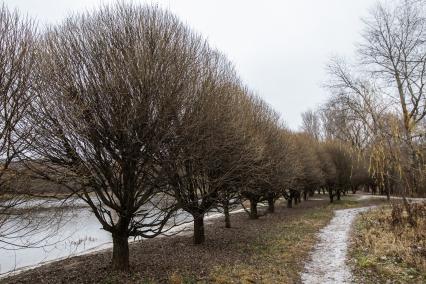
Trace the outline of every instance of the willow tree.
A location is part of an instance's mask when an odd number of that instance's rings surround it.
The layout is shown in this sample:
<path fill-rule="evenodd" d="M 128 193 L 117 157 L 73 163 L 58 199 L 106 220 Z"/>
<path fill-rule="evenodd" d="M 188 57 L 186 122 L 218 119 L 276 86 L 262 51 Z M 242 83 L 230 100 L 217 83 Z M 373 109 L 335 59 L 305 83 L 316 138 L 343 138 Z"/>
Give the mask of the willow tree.
<path fill-rule="evenodd" d="M 239 174 L 246 165 L 239 155 L 243 146 L 238 127 L 238 120 L 236 116 L 238 108 L 234 103 L 238 101 L 240 93 L 239 83 L 231 64 L 223 55 L 205 45 L 205 49 L 200 59 L 196 88 L 192 91 L 192 96 L 186 105 L 180 116 L 176 116 L 173 123 L 176 130 L 174 138 L 169 141 L 165 152 L 167 162 L 164 166 L 170 189 L 168 193 L 172 195 L 182 209 L 187 212 L 193 217 L 194 231 L 194 244 L 200 244 L 205 241 L 204 222 L 205 214 L 220 204 L 224 205 L 224 210 L 229 210 L 229 206 L 226 202 L 238 183 Z"/>
<path fill-rule="evenodd" d="M 300 189 L 302 193 L 305 201 L 308 197 L 308 195 L 314 194 L 315 190 L 318 190 L 320 186 L 324 184 L 324 174 L 321 169 L 320 160 L 318 154 L 318 140 L 316 140 L 315 136 L 311 136 L 311 134 L 305 133 L 300 133 L 296 135 L 297 155 L 300 162 L 301 168 L 297 176 Z"/>
<path fill-rule="evenodd" d="M 256 169 L 256 163 L 259 157 L 259 152 L 257 149 L 252 136 L 252 129 L 247 125 L 250 119 L 252 102 L 249 92 L 246 88 L 239 87 L 237 91 L 229 98 L 228 103 L 230 107 L 227 111 L 230 115 L 230 120 L 227 125 L 232 135 L 232 143 L 228 143 L 227 150 L 222 152 L 226 154 L 221 160 L 221 164 L 219 168 L 220 172 L 227 174 L 228 178 L 224 180 L 218 193 L 218 207 L 223 210 L 225 218 L 225 228 L 231 228 L 230 209 L 241 204 L 242 197 L 240 191 L 246 184 L 250 182 L 250 176 Z"/>
<path fill-rule="evenodd" d="M 328 157 L 327 159 L 330 163 L 330 168 L 334 170 L 334 175 L 329 177 L 327 187 L 329 194 L 330 202 L 333 202 L 335 197 L 338 200 L 340 200 L 343 193 L 350 189 L 351 185 L 351 176 L 352 162 L 350 148 L 349 146 L 341 142 L 337 141 L 326 141 L 323 146 L 323 150 Z"/>
<path fill-rule="evenodd" d="M 398 166 L 402 175 L 404 191 L 408 193 L 419 193 L 425 188 L 423 179 L 425 168 L 424 160 L 419 138 L 425 133 L 421 123 L 426 115 L 426 106 L 424 102 L 426 98 L 425 85 L 426 63 L 426 9 L 425 0 L 401 0 L 390 3 L 378 3 L 364 21 L 366 25 L 363 34 L 363 40 L 358 51 L 363 68 L 373 75 L 376 80 L 381 83 L 381 88 L 386 88 L 395 103 L 400 123 L 395 125 L 393 130 L 389 129 L 388 132 L 393 132 L 390 138 L 399 144 L 402 156 L 398 157 Z"/>
<path fill-rule="evenodd" d="M 167 185 L 162 172 L 161 153 L 166 142 L 172 138 L 174 132 L 173 117 L 180 112 L 193 88 L 196 67 L 203 43 L 173 15 L 156 7 L 121 4 L 116 4 L 93 12 L 69 17 L 62 24 L 48 28 L 41 39 L 38 52 L 37 96 L 33 102 L 30 119 L 34 127 L 33 134 L 29 143 L 32 147 L 30 158 L 33 170 L 42 177 L 63 185 L 88 204 L 104 230 L 111 233 L 113 241 L 112 267 L 118 270 L 129 270 L 128 237 L 151 238 L 161 233 L 172 216 L 177 204 L 161 193 Z"/>
<path fill-rule="evenodd" d="M 339 116 L 332 112 L 330 116 L 334 120 L 343 118 L 346 122 L 335 125 L 347 127 L 339 130 L 345 140 L 370 156 L 370 170 L 380 188 L 385 188 L 389 193 L 390 183 L 398 183 L 400 194 L 421 194 L 425 189 L 425 164 L 422 138 L 425 130 L 423 122 L 426 116 L 425 99 L 425 90 L 426 58 L 425 54 L 426 34 L 425 0 L 401 0 L 389 2 L 381 1 L 372 8 L 368 17 L 364 18 L 365 27 L 357 51 L 357 64 L 352 66 L 340 61 L 334 61 L 329 67 L 331 78 L 329 86 L 335 97 L 329 102 L 340 107 Z"/>
<path fill-rule="evenodd" d="M 248 144 L 252 150 L 250 156 L 250 170 L 243 175 L 245 182 L 241 187 L 240 192 L 243 198 L 250 202 L 250 210 L 248 212 L 251 219 L 256 219 L 259 217 L 257 209 L 258 203 L 268 201 L 268 210 L 270 213 L 274 212 L 274 203 L 281 195 L 284 189 L 289 186 L 291 180 L 295 169 L 295 154 L 288 130 L 283 127 L 279 121 L 279 115 L 268 105 L 264 101 L 253 95 L 249 97 L 251 101 L 246 111 L 247 115 L 245 119 L 247 136 L 249 140 Z"/>

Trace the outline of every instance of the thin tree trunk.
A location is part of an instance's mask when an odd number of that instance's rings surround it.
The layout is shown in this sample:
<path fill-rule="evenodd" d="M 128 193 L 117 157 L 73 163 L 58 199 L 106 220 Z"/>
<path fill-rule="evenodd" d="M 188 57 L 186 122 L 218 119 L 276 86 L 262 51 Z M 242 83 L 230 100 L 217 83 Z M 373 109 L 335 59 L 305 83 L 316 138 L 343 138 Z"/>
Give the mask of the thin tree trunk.
<path fill-rule="evenodd" d="M 112 266 L 113 270 L 118 271 L 128 271 L 129 269 L 129 254 L 128 239 L 127 235 L 121 234 L 112 234 L 113 242 L 113 247 Z"/>
<path fill-rule="evenodd" d="M 292 199 L 290 196 L 287 200 L 287 208 L 292 208 Z"/>
<path fill-rule="evenodd" d="M 268 196 L 268 212 L 270 213 L 274 213 L 275 209 L 274 203 L 275 204 L 273 196 Z"/>
<path fill-rule="evenodd" d="M 333 190 L 329 189 L 328 189 L 330 201 L 330 203 L 333 203 L 334 199 Z"/>
<path fill-rule="evenodd" d="M 202 214 L 200 215 L 193 216 L 194 220 L 194 226 L 193 243 L 196 244 L 200 244 L 204 243 L 205 239 L 204 224 L 204 215 Z"/>
<path fill-rule="evenodd" d="M 407 199 L 404 192 L 403 199 L 403 203 L 406 210 L 408 217 L 408 222 L 412 228 L 417 226 L 417 222 L 413 216 L 413 214 L 411 206 L 407 200 Z"/>
<path fill-rule="evenodd" d="M 386 179 L 386 191 L 387 201 L 390 201 L 390 180 L 388 176 Z"/>
<path fill-rule="evenodd" d="M 253 200 L 250 200 L 250 219 L 258 219 L 257 206 L 257 202 Z"/>
<path fill-rule="evenodd" d="M 229 206 L 228 202 L 225 202 L 223 206 L 224 208 L 225 224 L 225 228 L 231 228 L 230 216 L 229 211 Z"/>

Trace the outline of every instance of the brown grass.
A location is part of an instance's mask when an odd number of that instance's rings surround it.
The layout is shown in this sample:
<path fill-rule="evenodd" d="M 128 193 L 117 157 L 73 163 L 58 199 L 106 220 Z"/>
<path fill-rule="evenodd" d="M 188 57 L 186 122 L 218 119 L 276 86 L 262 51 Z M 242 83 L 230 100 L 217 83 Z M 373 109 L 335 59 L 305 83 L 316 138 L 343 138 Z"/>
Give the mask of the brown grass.
<path fill-rule="evenodd" d="M 407 216 L 400 205 L 396 205 L 393 210 L 388 206 L 362 214 L 357 221 L 355 228 L 355 233 L 351 247 L 352 263 L 359 281 L 363 283 L 426 283 L 426 205 L 418 205 L 417 227 L 410 226 L 407 221 Z"/>

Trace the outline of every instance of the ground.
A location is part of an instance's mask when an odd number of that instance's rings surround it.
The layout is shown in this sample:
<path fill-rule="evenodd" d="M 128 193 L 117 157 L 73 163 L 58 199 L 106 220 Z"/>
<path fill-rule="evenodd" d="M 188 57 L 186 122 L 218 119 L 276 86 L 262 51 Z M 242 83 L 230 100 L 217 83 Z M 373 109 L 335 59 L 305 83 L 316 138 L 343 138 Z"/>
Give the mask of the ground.
<path fill-rule="evenodd" d="M 264 216 L 257 220 L 249 220 L 247 215 L 243 212 L 231 215 L 233 228 L 225 229 L 222 217 L 206 224 L 206 244 L 199 246 L 192 245 L 191 235 L 157 238 L 131 244 L 131 273 L 125 274 L 110 273 L 110 264 L 111 252 L 107 251 L 73 258 L 40 267 L 3 280 L 4 283 L 195 283 L 300 283 L 300 274 L 316 240 L 316 233 L 332 219 L 334 209 L 365 206 L 373 202 L 382 202 L 368 200 L 356 201 L 352 198 L 344 198 L 344 201 L 329 204 L 326 196 L 315 196 L 315 200 L 307 201 L 291 209 L 284 208 L 284 203 L 277 205 L 276 213 Z"/>

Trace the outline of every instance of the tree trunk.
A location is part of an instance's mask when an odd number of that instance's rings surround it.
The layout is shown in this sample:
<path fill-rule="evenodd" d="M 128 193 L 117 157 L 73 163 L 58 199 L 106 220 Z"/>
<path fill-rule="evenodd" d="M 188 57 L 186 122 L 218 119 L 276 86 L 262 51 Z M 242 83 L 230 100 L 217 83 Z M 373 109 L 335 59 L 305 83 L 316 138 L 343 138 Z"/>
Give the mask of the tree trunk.
<path fill-rule="evenodd" d="M 258 219 L 257 206 L 257 202 L 253 200 L 250 200 L 250 219 Z"/>
<path fill-rule="evenodd" d="M 390 179 L 388 178 L 386 178 L 386 188 L 385 186 L 386 190 L 386 193 L 387 201 L 390 201 Z"/>
<path fill-rule="evenodd" d="M 290 196 L 287 200 L 287 208 L 292 208 L 292 199 Z"/>
<path fill-rule="evenodd" d="M 303 195 L 304 201 L 307 201 L 307 192 L 305 191 L 304 190 Z"/>
<path fill-rule="evenodd" d="M 202 214 L 200 215 L 193 216 L 194 220 L 194 228 L 193 243 L 196 244 L 200 244 L 204 243 L 205 239 L 204 224 L 204 215 Z"/>
<path fill-rule="evenodd" d="M 224 210 L 225 222 L 225 228 L 231 228 L 230 216 L 229 211 L 229 206 L 228 202 L 225 202 L 223 206 L 224 206 Z"/>
<path fill-rule="evenodd" d="M 411 227 L 417 227 L 417 222 L 415 218 L 414 219 L 413 214 L 411 206 L 408 202 L 406 198 L 405 194 L 404 192 L 403 199 L 403 203 L 408 216 L 408 223 L 409 223 Z"/>
<path fill-rule="evenodd" d="M 269 196 L 268 199 L 268 212 L 270 213 L 274 213 L 275 209 L 274 204 L 275 204 L 273 196 Z"/>
<path fill-rule="evenodd" d="M 118 271 L 128 271 L 129 269 L 129 254 L 128 239 L 127 235 L 113 234 L 112 233 L 113 243 L 113 247 L 112 266 L 113 270 Z"/>
<path fill-rule="evenodd" d="M 341 199 L 341 194 L 340 190 L 337 190 L 337 200 L 340 201 Z"/>

